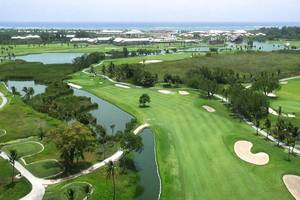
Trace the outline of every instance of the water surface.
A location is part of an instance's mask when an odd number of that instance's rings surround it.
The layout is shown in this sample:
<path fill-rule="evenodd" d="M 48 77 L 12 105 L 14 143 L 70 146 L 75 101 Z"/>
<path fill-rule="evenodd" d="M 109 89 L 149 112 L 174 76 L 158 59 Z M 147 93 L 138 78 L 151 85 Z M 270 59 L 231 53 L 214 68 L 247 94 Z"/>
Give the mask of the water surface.
<path fill-rule="evenodd" d="M 16 59 L 20 59 L 24 60 L 28 62 L 41 62 L 45 64 L 55 64 L 72 63 L 73 59 L 80 56 L 84 54 L 82 53 L 42 53 L 40 54 L 30 54 L 22 56 L 16 56 Z"/>

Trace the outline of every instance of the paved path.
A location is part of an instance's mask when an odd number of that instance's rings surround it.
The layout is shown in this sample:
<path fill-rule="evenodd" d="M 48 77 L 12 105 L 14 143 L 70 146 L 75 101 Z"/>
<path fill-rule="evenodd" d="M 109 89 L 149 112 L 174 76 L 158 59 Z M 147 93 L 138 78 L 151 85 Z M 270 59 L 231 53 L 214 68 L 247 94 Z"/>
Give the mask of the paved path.
<path fill-rule="evenodd" d="M 263 130 L 257 127 L 251 122 L 244 118 L 243 119 L 247 124 L 253 128 L 253 129 L 258 130 L 259 133 L 264 136 L 267 137 L 267 132 L 266 132 Z M 229 103 L 229 100 L 220 95 L 216 94 L 214 96 L 219 99 L 227 103 Z M 268 139 L 274 142 L 278 143 L 278 140 L 272 136 L 270 136 L 269 134 Z M 278 144 L 286 149 L 287 149 L 291 148 L 284 143 L 281 142 Z M 300 155 L 300 150 L 298 148 L 294 148 L 294 153 L 297 153 L 295 154 Z"/>
<path fill-rule="evenodd" d="M 60 183 L 65 181 L 73 179 L 78 177 L 84 175 L 91 173 L 100 168 L 106 165 L 109 161 L 113 161 L 114 162 L 119 160 L 122 156 L 124 152 L 122 150 L 118 150 L 118 151 L 108 158 L 100 162 L 95 164 L 87 169 L 84 170 L 78 173 L 64 178 L 58 179 L 40 179 L 41 183 L 46 186 L 49 185 Z M 139 133 L 144 129 L 150 126 L 148 123 L 145 123 L 136 128 L 133 132 L 134 134 L 138 134 Z"/>
<path fill-rule="evenodd" d="M 21 174 L 24 177 L 31 183 L 32 187 L 32 191 L 20 200 L 42 200 L 45 192 L 45 188 L 42 184 L 39 178 L 36 177 L 26 169 L 23 165 L 16 161 L 15 162 L 15 169 L 17 169 Z M 5 152 L 1 152 L 0 155 L 2 158 L 9 161 L 9 157 Z"/>

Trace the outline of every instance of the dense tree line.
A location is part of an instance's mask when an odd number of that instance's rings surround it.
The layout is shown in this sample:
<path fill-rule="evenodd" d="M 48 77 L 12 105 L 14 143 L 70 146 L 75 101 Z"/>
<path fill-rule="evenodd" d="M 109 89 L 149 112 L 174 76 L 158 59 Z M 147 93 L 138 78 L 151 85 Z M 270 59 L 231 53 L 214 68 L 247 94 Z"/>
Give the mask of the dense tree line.
<path fill-rule="evenodd" d="M 230 85 L 228 89 L 226 89 L 226 91 L 227 95 L 223 95 L 227 97 L 234 112 L 239 114 L 246 118 L 247 119 L 256 122 L 261 119 L 267 116 L 268 114 L 269 102 L 267 97 L 263 94 L 257 91 L 251 89 L 247 89 L 243 86 L 240 84 L 232 84 L 234 85 Z"/>
<path fill-rule="evenodd" d="M 281 39 L 295 40 L 299 40 L 300 38 L 300 27 L 285 27 L 279 28 L 275 27 L 267 28 L 263 27 L 256 31 L 258 32 L 261 32 L 265 34 L 266 34 L 266 38 L 270 40 Z"/>
<path fill-rule="evenodd" d="M 112 78 L 114 78 L 118 81 L 128 81 L 136 85 L 142 86 L 145 87 L 152 87 L 156 83 L 158 79 L 157 74 L 153 74 L 143 69 L 142 65 L 138 64 L 134 64 L 128 65 L 130 64 L 125 64 L 118 66 L 114 65 L 111 61 L 107 66 L 103 66 L 102 69 L 102 73 Z"/>
<path fill-rule="evenodd" d="M 87 54 L 81 55 L 83 56 L 78 57 L 73 60 L 73 65 L 77 68 L 75 69 L 80 70 L 88 67 L 99 62 L 104 59 L 105 59 L 105 54 L 100 52 L 92 52 L 94 53 Z"/>
<path fill-rule="evenodd" d="M 37 95 L 33 97 L 25 99 L 27 103 L 31 105 L 34 109 L 40 112 L 49 114 L 51 116 L 57 118 L 61 120 L 68 121 L 72 119 L 77 119 L 80 123 L 86 124 L 96 120 L 86 111 L 88 111 L 97 107 L 97 104 L 92 104 L 89 98 L 83 97 L 78 97 L 73 95 L 73 90 L 66 84 L 62 82 L 55 82 L 50 84 L 49 84 L 47 88 L 45 93 Z M 27 95 L 23 96 L 26 97 Z M 72 104 L 69 103 L 72 102 Z"/>

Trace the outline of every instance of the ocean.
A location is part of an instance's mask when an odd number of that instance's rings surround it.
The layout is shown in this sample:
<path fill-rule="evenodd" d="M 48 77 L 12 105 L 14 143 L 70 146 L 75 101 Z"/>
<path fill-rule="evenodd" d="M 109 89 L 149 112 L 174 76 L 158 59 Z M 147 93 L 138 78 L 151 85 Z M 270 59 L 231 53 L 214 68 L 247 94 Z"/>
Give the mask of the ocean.
<path fill-rule="evenodd" d="M 25 29 L 29 28 L 31 29 L 35 28 L 44 29 L 130 29 L 153 30 L 215 30 L 250 30 L 257 29 L 263 27 L 272 27 L 295 26 L 300 26 L 300 22 L 244 22 L 0 22 L 0 28 L 12 28 Z"/>

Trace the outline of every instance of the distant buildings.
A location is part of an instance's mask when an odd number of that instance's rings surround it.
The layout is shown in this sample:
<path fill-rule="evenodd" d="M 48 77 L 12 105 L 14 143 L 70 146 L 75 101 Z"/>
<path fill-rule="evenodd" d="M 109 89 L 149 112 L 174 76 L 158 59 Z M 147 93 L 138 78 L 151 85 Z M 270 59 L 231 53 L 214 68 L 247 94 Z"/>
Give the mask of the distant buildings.
<path fill-rule="evenodd" d="M 13 40 L 27 40 L 38 39 L 42 38 L 38 35 L 29 35 L 25 36 L 14 36 L 10 38 Z"/>

